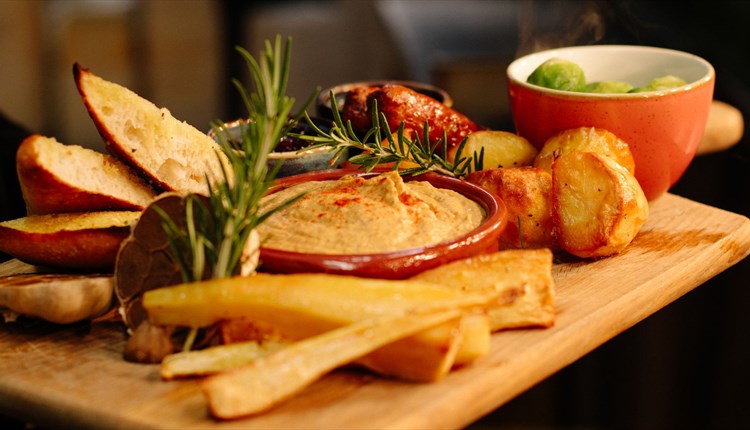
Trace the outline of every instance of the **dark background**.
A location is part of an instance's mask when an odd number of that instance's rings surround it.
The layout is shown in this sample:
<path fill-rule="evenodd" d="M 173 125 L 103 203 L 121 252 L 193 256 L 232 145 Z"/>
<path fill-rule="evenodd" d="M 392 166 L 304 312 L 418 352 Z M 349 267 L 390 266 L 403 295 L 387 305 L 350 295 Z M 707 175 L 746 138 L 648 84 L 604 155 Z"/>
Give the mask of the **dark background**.
<path fill-rule="evenodd" d="M 737 429 L 750 427 L 750 369 L 750 320 L 746 305 L 750 299 L 750 262 L 746 259 L 535 387 L 477 423 L 475 427 L 588 428 L 597 429 Z M 747 123 L 750 81 L 747 59 L 750 48 L 750 2 L 738 1 L 703 2 L 635 1 L 625 2 L 596 2 L 606 25 L 601 42 L 660 46 L 688 51 L 707 59 L 714 65 L 717 77 L 715 98 L 732 104 L 743 112 Z M 745 136 L 740 143 L 727 151 L 697 157 L 671 192 L 716 207 L 750 217 L 750 144 Z"/>
<path fill-rule="evenodd" d="M 750 382 L 750 318 L 746 309 L 750 299 L 750 261 L 744 260 L 472 425 L 471 428 L 682 429 L 736 429 L 750 426 L 750 397 L 747 387 Z M 483 15 L 498 13 L 497 25 L 489 26 L 471 20 L 456 22 L 440 14 L 440 2 L 422 2 L 428 9 L 410 21 L 420 32 L 422 58 L 410 62 L 408 51 L 400 48 L 399 28 L 385 25 L 385 35 L 377 41 L 396 57 L 381 78 L 421 80 L 452 88 L 467 61 L 456 53 L 473 51 L 477 70 L 498 71 L 516 56 L 537 49 L 576 44 L 611 43 L 651 45 L 683 50 L 702 56 L 715 66 L 717 77 L 715 98 L 737 106 L 746 116 L 750 109 L 748 59 L 750 52 L 750 2 L 740 1 L 471 1 L 463 4 Z M 671 192 L 716 207 L 750 217 L 750 142 L 745 138 L 735 146 L 723 152 L 698 156 Z M 248 16 L 263 16 L 271 7 L 324 6 L 343 2 L 309 1 L 260 2 L 252 6 L 240 1 L 219 2 L 224 13 L 225 27 L 226 82 L 242 73 L 231 46 L 241 44 Z M 14 174 L 14 149 L 28 131 L 22 124 L 4 123 L 0 135 L 0 181 L 0 219 L 12 219 L 24 213 Z M 510 113 L 501 109 L 488 114 L 482 103 L 487 95 L 486 87 L 455 91 L 456 107 L 478 117 L 489 127 L 512 129 Z M 228 84 L 224 119 L 242 114 L 232 86 Z M 373 2 L 363 2 L 361 20 L 369 20 Z M 363 52 L 351 57 L 351 62 L 376 61 Z M 347 74 L 329 76 L 333 84 L 352 79 Z M 491 80 L 473 79 L 476 84 L 499 85 L 496 75 Z M 333 54 L 321 48 L 320 61 Z M 341 37 L 364 37 L 350 32 L 342 32 Z M 420 17 L 431 21 L 432 27 L 416 20 Z M 502 11 L 513 10 L 510 22 Z M 445 6 L 456 7 L 457 2 L 445 2 Z M 408 2 L 418 9 L 421 1 Z"/>

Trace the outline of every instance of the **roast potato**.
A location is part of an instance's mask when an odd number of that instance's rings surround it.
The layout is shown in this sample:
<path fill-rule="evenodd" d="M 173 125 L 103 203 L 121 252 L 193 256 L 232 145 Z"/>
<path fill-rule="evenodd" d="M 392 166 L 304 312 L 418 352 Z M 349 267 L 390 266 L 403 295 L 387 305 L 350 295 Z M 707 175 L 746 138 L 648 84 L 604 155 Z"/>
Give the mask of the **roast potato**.
<path fill-rule="evenodd" d="M 608 130 L 591 127 L 582 127 L 565 130 L 548 139 L 540 150 L 534 162 L 534 166 L 538 167 L 551 172 L 551 166 L 555 159 L 564 154 L 576 151 L 581 152 L 592 152 L 611 157 L 633 174 L 635 170 L 635 164 L 633 156 L 627 143 Z"/>
<path fill-rule="evenodd" d="M 480 186 L 500 197 L 505 204 L 508 212 L 506 227 L 499 239 L 500 248 L 557 248 L 556 240 L 553 235 L 553 228 L 551 210 L 552 176 L 547 171 L 531 166 L 513 168 L 496 168 L 478 171 L 468 174 L 466 180 Z"/>
<path fill-rule="evenodd" d="M 562 249 L 574 255 L 584 258 L 605 257 L 622 251 L 634 238 L 648 217 L 648 202 L 642 189 L 632 173 L 612 158 L 598 153 L 575 151 L 558 156 L 552 165 L 552 218 L 556 236 Z"/>
<path fill-rule="evenodd" d="M 538 153 L 537 149 L 526 139 L 516 134 L 510 132 L 497 130 L 478 130 L 469 134 L 461 155 L 468 157 L 483 152 L 483 169 L 503 167 L 507 168 L 532 165 Z M 458 146 L 449 149 L 447 159 L 454 162 Z M 473 165 L 469 168 L 473 171 Z"/>

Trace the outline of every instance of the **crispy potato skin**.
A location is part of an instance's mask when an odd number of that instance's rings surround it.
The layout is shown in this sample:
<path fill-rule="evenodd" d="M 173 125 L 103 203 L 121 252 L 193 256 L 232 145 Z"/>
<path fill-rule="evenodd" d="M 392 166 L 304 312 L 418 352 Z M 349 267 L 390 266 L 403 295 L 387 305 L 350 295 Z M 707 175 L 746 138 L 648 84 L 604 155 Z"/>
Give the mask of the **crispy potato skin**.
<path fill-rule="evenodd" d="M 419 93 L 404 86 L 387 84 L 379 87 L 365 87 L 353 90 L 348 93 L 342 110 L 342 121 L 351 121 L 352 126 L 356 132 L 366 132 L 372 125 L 372 102 L 376 101 L 378 111 L 386 117 L 390 130 L 395 131 L 403 121 L 405 128 L 417 131 L 421 138 L 425 121 L 428 125 L 430 142 L 434 143 L 443 138 L 444 131 L 447 137 L 447 144 L 449 148 L 457 145 L 472 132 L 483 128 L 462 114 L 427 95 Z"/>
<path fill-rule="evenodd" d="M 593 152 L 611 157 L 633 174 L 635 170 L 635 162 L 628 144 L 609 131 L 600 128 L 582 127 L 563 131 L 547 140 L 539 152 L 534 162 L 534 166 L 544 169 L 550 172 L 552 164 L 556 158 L 563 154 L 574 152 Z"/>
<path fill-rule="evenodd" d="M 552 212 L 551 207 L 552 197 L 552 177 L 547 171 L 531 166 L 512 168 L 493 168 L 470 173 L 466 179 L 470 182 L 480 186 L 500 197 L 506 205 L 508 212 L 508 221 L 505 229 L 500 238 L 500 249 L 517 248 L 546 248 L 557 249 L 558 245 L 553 233 Z"/>
<path fill-rule="evenodd" d="M 622 252 L 636 236 L 648 217 L 648 203 L 641 187 L 633 174 L 635 166 L 628 145 L 607 130 L 584 127 L 565 131 L 550 139 L 541 150 L 534 161 L 534 166 L 506 168 L 491 168 L 469 174 L 466 179 L 488 190 L 501 198 L 508 209 L 508 224 L 500 239 L 500 249 L 519 248 L 549 248 L 555 251 L 561 250 L 582 258 L 601 258 Z"/>
<path fill-rule="evenodd" d="M 514 133 L 498 130 L 478 130 L 470 133 L 461 155 L 466 157 L 483 152 L 483 169 L 502 167 L 508 168 L 532 165 L 539 151 L 526 139 Z M 454 146 L 448 153 L 448 160 L 454 163 L 459 146 Z M 472 171 L 473 166 L 469 166 Z"/>
<path fill-rule="evenodd" d="M 633 175 L 627 169 L 608 156 L 591 152 L 576 152 L 559 155 L 552 165 L 552 218 L 556 236 L 562 249 L 574 255 L 584 258 L 596 258 L 609 256 L 621 252 L 633 240 L 648 217 L 648 203 L 642 189 Z"/>

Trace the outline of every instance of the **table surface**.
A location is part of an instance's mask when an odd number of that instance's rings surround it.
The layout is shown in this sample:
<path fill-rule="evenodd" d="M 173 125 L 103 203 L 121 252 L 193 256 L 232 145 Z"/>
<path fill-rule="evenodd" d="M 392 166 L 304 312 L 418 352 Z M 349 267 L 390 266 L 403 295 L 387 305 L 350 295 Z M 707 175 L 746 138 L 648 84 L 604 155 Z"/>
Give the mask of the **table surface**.
<path fill-rule="evenodd" d="M 505 331 L 493 334 L 490 353 L 467 367 L 454 371 L 437 383 L 406 383 L 352 370 L 341 370 L 331 373 L 290 400 L 261 415 L 235 421 L 216 421 L 209 417 L 197 380 L 161 381 L 157 365 L 131 364 L 121 358 L 126 337 L 122 325 L 114 322 L 57 326 L 29 320 L 0 325 L 0 365 L 4 371 L 0 383 L 0 412 L 42 425 L 71 426 L 78 428 L 201 428 L 222 427 L 261 428 L 459 428 L 470 424 L 739 261 L 750 254 L 750 221 L 746 217 L 668 194 L 652 202 L 650 218 L 629 248 L 620 255 L 595 261 L 572 259 L 554 264 L 553 271 L 557 292 L 555 325 L 550 328 Z M 0 265 L 0 275 L 18 272 L 20 265 L 12 260 Z"/>

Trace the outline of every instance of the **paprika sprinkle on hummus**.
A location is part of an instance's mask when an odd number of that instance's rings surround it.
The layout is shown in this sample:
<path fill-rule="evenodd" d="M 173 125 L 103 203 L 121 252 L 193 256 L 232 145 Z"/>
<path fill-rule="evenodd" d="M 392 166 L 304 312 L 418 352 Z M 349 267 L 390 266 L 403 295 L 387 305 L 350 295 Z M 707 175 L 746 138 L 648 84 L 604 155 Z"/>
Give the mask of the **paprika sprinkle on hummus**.
<path fill-rule="evenodd" d="M 388 252 L 431 245 L 452 239 L 470 232 L 481 224 L 486 215 L 481 206 L 472 200 L 454 191 L 435 187 L 431 183 L 415 180 L 406 183 L 397 172 L 392 171 L 368 179 L 356 176 L 345 176 L 338 180 L 304 182 L 264 197 L 261 201 L 262 210 L 273 208 L 294 197 L 304 193 L 303 197 L 287 207 L 276 212 L 258 226 L 262 247 L 295 252 L 327 254 L 364 254 Z"/>

